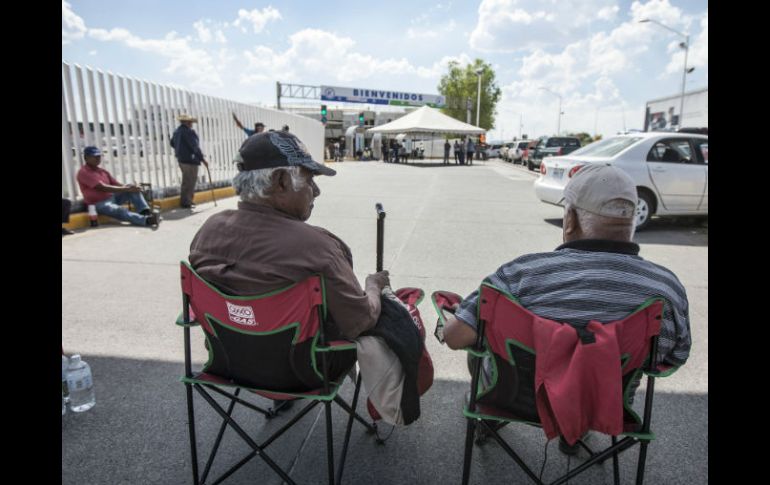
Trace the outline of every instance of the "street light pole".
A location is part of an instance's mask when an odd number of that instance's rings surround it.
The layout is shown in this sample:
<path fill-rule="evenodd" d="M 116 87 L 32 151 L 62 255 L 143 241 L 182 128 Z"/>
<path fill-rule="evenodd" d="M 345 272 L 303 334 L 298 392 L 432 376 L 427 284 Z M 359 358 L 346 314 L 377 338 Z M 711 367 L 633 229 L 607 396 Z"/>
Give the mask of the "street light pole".
<path fill-rule="evenodd" d="M 484 70 L 480 68 L 475 71 L 478 77 L 477 100 L 476 126 L 479 126 L 480 114 L 480 100 L 481 80 L 481 76 Z"/>
<path fill-rule="evenodd" d="M 553 94 L 559 98 L 558 118 L 557 119 L 557 130 L 556 135 L 558 136 L 560 132 L 560 120 L 562 112 L 561 108 L 562 102 L 562 96 L 559 94 L 553 91 L 548 88 L 540 86 L 542 87 L 539 88 L 547 91 L 552 94 Z"/>
<path fill-rule="evenodd" d="M 683 121 L 684 113 L 683 109 L 685 93 L 686 76 L 688 72 L 687 65 L 689 46 L 689 35 L 677 31 L 653 19 L 642 19 L 638 22 L 643 23 L 652 22 L 676 34 L 685 38 L 685 42 L 680 44 L 685 50 L 683 73 L 679 117 L 679 128 L 683 127 Z"/>

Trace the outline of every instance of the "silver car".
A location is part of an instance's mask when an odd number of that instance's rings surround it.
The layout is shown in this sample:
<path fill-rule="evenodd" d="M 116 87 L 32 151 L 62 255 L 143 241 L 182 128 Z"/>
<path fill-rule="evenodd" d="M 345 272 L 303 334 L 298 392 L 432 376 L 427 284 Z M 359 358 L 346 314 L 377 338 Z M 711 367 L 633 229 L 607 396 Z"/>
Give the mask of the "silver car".
<path fill-rule="evenodd" d="M 535 193 L 541 201 L 563 206 L 563 190 L 569 180 L 583 165 L 593 163 L 612 164 L 624 169 L 636 183 L 639 199 L 637 210 L 637 230 L 643 229 L 649 222 L 652 216 L 708 215 L 708 136 L 694 134 L 657 132 L 653 133 L 634 133 L 612 137 L 595 142 L 564 156 L 545 158 L 540 168 L 540 175 L 534 184 Z"/>

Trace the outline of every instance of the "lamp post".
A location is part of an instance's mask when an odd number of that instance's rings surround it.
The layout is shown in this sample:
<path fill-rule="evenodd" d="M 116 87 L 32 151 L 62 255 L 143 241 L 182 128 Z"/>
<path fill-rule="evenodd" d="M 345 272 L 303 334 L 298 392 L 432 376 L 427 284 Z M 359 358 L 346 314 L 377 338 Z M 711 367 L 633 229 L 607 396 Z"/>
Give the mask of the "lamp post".
<path fill-rule="evenodd" d="M 685 42 L 678 44 L 685 50 L 683 74 L 682 79 L 682 84 L 680 105 L 679 122 L 679 128 L 683 127 L 683 120 L 684 114 L 683 107 L 685 95 L 685 90 L 686 76 L 688 72 L 692 72 L 693 68 L 688 71 L 687 66 L 687 62 L 689 46 L 689 35 L 677 31 L 653 19 L 642 19 L 638 22 L 643 23 L 651 22 L 656 24 L 665 29 L 685 38 Z"/>
<path fill-rule="evenodd" d="M 559 94 L 553 91 L 548 88 L 541 86 L 539 89 L 545 90 L 550 93 L 558 97 L 559 99 L 559 104 L 558 113 L 559 111 L 557 122 L 557 130 L 556 135 L 558 136 L 560 132 L 560 120 L 562 113 L 561 107 L 562 103 L 562 96 Z"/>
<path fill-rule="evenodd" d="M 483 72 L 483 68 L 480 68 L 475 71 L 478 77 L 477 100 L 476 126 L 479 126 L 480 114 L 480 99 L 481 81 L 481 77 Z"/>

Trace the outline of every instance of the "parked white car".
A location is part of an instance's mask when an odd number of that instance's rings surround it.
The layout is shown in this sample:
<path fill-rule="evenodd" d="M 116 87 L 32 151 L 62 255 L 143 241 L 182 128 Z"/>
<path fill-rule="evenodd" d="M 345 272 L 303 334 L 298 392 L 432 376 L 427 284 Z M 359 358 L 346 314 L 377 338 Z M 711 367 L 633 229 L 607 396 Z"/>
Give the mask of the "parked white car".
<path fill-rule="evenodd" d="M 541 165 L 540 175 L 534 184 L 535 193 L 541 201 L 563 206 L 563 190 L 570 178 L 585 164 L 598 163 L 615 165 L 626 171 L 636 183 L 639 199 L 637 210 L 637 230 L 644 228 L 652 216 L 708 215 L 708 136 L 694 134 L 657 132 L 653 133 L 634 133 L 612 137 L 595 142 L 564 156 L 544 158 Z"/>

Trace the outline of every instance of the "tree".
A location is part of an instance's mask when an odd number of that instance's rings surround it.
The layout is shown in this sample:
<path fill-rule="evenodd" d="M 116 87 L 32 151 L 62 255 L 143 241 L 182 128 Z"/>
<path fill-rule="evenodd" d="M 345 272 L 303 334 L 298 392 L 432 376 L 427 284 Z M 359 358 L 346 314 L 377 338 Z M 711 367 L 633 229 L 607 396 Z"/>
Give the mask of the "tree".
<path fill-rule="evenodd" d="M 583 132 L 580 133 L 574 134 L 570 134 L 567 136 L 573 136 L 579 138 L 582 147 L 594 141 L 590 134 Z"/>
<path fill-rule="evenodd" d="M 482 68 L 481 81 L 481 111 L 479 121 L 479 126 L 487 130 L 494 127 L 496 111 L 496 106 L 501 96 L 501 89 L 495 84 L 495 74 L 491 66 L 480 59 L 477 59 L 463 68 L 457 61 L 451 61 L 448 66 L 449 72 L 442 76 L 437 90 L 447 99 L 447 107 L 442 109 L 443 113 L 463 122 L 467 122 L 467 110 L 466 105 L 467 99 L 471 99 L 471 124 L 476 124 L 478 78 L 476 71 Z"/>

